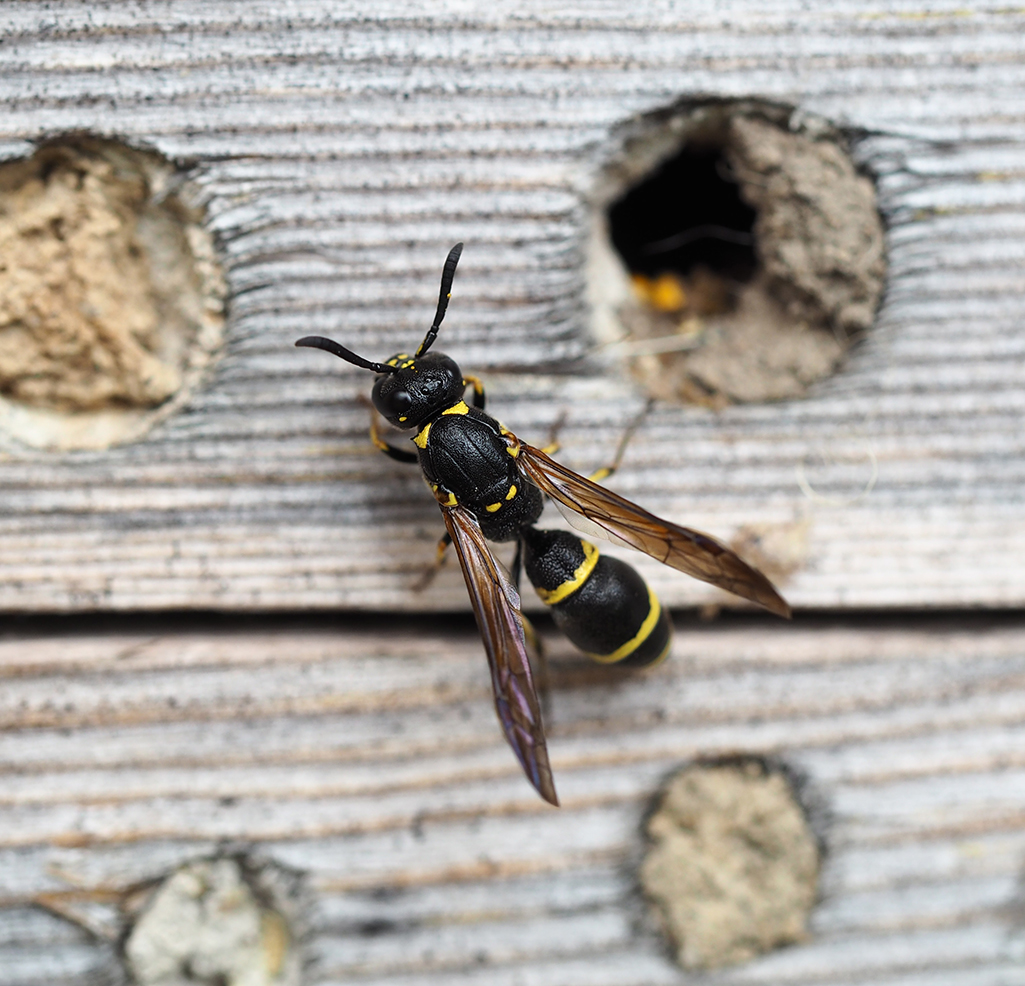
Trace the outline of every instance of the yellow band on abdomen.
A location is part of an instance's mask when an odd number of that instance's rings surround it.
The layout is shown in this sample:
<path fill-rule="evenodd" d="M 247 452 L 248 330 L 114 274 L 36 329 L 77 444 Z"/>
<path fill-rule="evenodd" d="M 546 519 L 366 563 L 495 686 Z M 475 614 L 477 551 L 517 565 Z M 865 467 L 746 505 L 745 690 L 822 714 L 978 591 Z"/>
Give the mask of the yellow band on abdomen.
<path fill-rule="evenodd" d="M 657 624 L 661 614 L 661 607 L 660 602 L 652 589 L 648 586 L 649 602 L 649 611 L 636 634 L 629 640 L 611 653 L 603 655 L 588 652 L 588 656 L 599 663 L 608 664 L 616 663 L 628 657 L 642 645 L 649 637 Z"/>
<path fill-rule="evenodd" d="M 563 600 L 579 589 L 586 581 L 600 557 L 600 553 L 596 547 L 588 542 L 581 540 L 581 545 L 584 552 L 584 560 L 574 572 L 573 576 L 552 590 L 535 588 L 539 597 L 546 605 L 553 605 Z"/>

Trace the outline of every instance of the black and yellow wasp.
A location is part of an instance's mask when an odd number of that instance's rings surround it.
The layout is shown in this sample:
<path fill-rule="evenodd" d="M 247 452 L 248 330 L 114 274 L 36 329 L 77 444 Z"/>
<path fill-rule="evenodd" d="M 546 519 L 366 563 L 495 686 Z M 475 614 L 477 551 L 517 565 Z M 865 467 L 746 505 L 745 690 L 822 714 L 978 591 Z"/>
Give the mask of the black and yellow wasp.
<path fill-rule="evenodd" d="M 430 350 L 446 312 L 456 268 L 463 244 L 451 249 L 443 269 L 440 295 L 434 322 L 414 355 L 401 353 L 382 363 L 367 360 L 329 339 L 315 335 L 298 340 L 296 346 L 318 348 L 378 374 L 372 390 L 372 406 L 398 429 L 415 429 L 415 452 L 386 444 L 373 422 L 370 433 L 376 447 L 400 462 L 418 462 L 442 510 L 447 532 L 440 548 L 450 541 L 456 551 L 489 661 L 497 712 L 505 735 L 534 788 L 551 804 L 558 805 L 528 653 L 518 587 L 521 566 L 569 640 L 597 661 L 638 667 L 657 663 L 668 654 L 672 626 L 655 595 L 632 567 L 617 559 L 601 556 L 593 544 L 569 533 L 535 529 L 548 495 L 577 529 L 641 551 L 678 570 L 746 598 L 785 618 L 791 610 L 766 577 L 710 536 L 665 521 L 553 460 L 546 452 L 521 441 L 486 412 L 484 388 L 476 377 L 464 376 L 452 358 Z M 512 574 L 508 576 L 490 551 L 487 541 L 518 543 Z M 466 388 L 472 386 L 472 407 L 465 402 Z"/>

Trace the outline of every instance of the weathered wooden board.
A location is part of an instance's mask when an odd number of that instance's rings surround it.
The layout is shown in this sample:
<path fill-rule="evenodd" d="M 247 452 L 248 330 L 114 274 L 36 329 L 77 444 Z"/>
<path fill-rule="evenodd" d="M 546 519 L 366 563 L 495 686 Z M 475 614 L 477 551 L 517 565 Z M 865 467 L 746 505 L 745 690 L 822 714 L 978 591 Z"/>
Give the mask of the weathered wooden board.
<path fill-rule="evenodd" d="M 299 334 L 323 332 L 379 359 L 418 340 L 431 312 L 440 260 L 455 239 L 468 242 L 445 332 L 445 349 L 489 380 L 493 411 L 525 438 L 538 438 L 565 408 L 564 457 L 585 470 L 603 462 L 641 399 L 618 366 L 566 363 L 589 350 L 585 253 L 595 176 L 619 147 L 619 125 L 686 95 L 754 96 L 785 101 L 851 128 L 857 160 L 876 174 L 888 231 L 891 277 L 877 326 L 843 371 L 804 401 L 720 411 L 659 407 L 640 430 L 615 485 L 655 509 L 729 539 L 749 525 L 794 539 L 798 565 L 784 590 L 798 607 L 1001 606 L 1025 603 L 1023 302 L 1025 298 L 1025 15 L 1014 6 L 931 2 L 840 3 L 812 8 L 801 2 L 581 3 L 565 9 L 530 0 L 512 10 L 476 1 L 437 7 L 341 2 L 217 3 L 171 0 L 149 4 L 17 3 L 0 9 L 0 152 L 21 155 L 39 138 L 83 129 L 154 147 L 192 166 L 226 262 L 231 301 L 227 350 L 202 393 L 144 440 L 109 452 L 41 453 L 8 444 L 0 461 L 0 609 L 11 611 L 178 608 L 464 608 L 465 595 L 454 571 L 419 597 L 407 591 L 441 531 L 437 511 L 417 479 L 372 453 L 355 395 L 368 387 L 366 375 L 290 345 Z M 724 601 L 704 587 L 648 564 L 644 570 L 671 605 Z"/>
<path fill-rule="evenodd" d="M 564 808 L 550 809 L 529 789 L 496 727 L 479 643 L 469 620 L 412 619 L 385 633 L 359 621 L 303 629 L 265 621 L 194 632 L 156 625 L 128 631 L 8 634 L 0 643 L 0 985 L 78 986 L 112 965 L 111 947 L 32 905 L 40 893 L 56 894 L 71 911 L 96 891 L 114 891 L 220 848 L 248 849 L 306 873 L 312 896 L 309 983 L 414 984 L 470 983 L 667 984 L 685 982 L 645 923 L 634 871 L 643 850 L 642 820 L 664 776 L 694 757 L 738 752 L 774 755 L 804 775 L 828 851 L 810 941 L 716 976 L 719 983 L 991 984 L 1021 982 L 1025 938 L 1019 900 L 1025 838 L 1025 624 L 1019 617 L 895 620 L 881 626 L 829 620 L 680 625 L 674 659 L 648 675 L 618 676 L 574 657 L 554 636 L 551 752 Z"/>

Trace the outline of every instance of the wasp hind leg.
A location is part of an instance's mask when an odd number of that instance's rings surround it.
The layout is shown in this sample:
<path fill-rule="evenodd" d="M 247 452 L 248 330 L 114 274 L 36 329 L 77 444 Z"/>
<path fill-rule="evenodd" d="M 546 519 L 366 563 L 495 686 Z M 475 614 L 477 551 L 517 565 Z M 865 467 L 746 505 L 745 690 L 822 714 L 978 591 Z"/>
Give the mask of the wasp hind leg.
<path fill-rule="evenodd" d="M 452 542 L 452 536 L 447 532 L 438 540 L 435 560 L 412 585 L 412 590 L 419 593 L 425 591 L 432 583 L 444 565 L 447 557 L 447 548 Z"/>
<path fill-rule="evenodd" d="M 550 676 L 547 655 L 541 640 L 532 623 L 521 610 L 520 615 L 529 652 L 534 659 L 532 663 L 536 671 L 536 685 L 544 720 L 550 719 L 551 701 Z M 510 574 L 514 586 L 519 594 L 522 573 L 524 544 L 522 538 L 518 542 Z"/>

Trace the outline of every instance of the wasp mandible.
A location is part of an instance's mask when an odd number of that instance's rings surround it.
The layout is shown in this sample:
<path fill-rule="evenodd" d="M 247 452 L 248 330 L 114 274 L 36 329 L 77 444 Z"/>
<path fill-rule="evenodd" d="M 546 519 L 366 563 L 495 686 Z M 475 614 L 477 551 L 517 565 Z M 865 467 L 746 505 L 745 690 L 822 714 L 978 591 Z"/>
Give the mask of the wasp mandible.
<path fill-rule="evenodd" d="M 463 374 L 451 357 L 431 350 L 447 309 L 462 242 L 450 251 L 444 265 L 439 299 L 433 323 L 415 354 L 400 353 L 382 363 L 367 360 L 334 341 L 320 336 L 303 337 L 296 346 L 322 349 L 377 375 L 371 394 L 373 407 L 397 429 L 414 430 L 415 452 L 385 443 L 372 422 L 371 439 L 382 452 L 401 462 L 418 463 L 441 508 L 449 541 L 458 557 L 489 662 L 497 714 L 506 737 L 531 784 L 548 803 L 558 805 L 530 663 L 518 588 L 521 567 L 550 611 L 557 625 L 577 647 L 599 662 L 637 667 L 655 664 L 665 657 L 671 645 L 672 625 L 654 593 L 632 567 L 618 559 L 602 556 L 593 544 L 570 533 L 535 528 L 547 495 L 579 531 L 645 552 L 666 565 L 731 592 L 787 618 L 790 608 L 766 577 L 713 537 L 666 521 L 554 461 L 544 450 L 528 445 L 485 412 L 485 389 L 478 378 Z M 518 543 L 511 576 L 507 574 L 492 554 L 487 541 Z M 472 407 L 465 400 L 467 388 L 472 386 Z"/>

